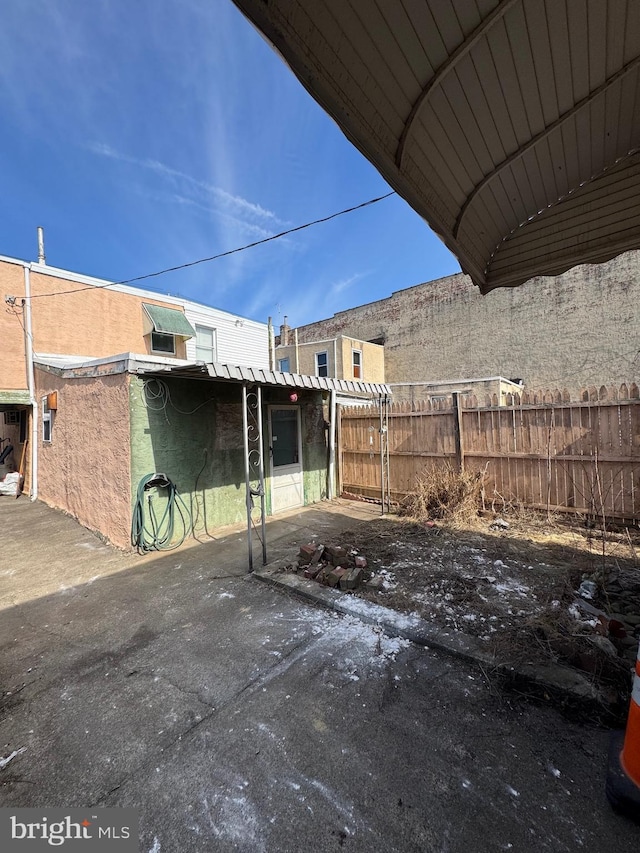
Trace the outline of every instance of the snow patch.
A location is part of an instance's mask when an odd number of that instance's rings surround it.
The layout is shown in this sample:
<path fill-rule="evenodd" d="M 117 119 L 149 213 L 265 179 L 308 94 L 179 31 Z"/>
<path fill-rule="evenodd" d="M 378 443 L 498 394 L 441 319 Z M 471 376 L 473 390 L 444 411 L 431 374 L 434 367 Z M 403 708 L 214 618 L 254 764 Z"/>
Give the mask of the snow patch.
<path fill-rule="evenodd" d="M 22 747 L 16 750 L 15 750 L 5 758 L 0 758 L 0 770 L 4 769 L 11 761 L 26 750 L 26 747 Z"/>

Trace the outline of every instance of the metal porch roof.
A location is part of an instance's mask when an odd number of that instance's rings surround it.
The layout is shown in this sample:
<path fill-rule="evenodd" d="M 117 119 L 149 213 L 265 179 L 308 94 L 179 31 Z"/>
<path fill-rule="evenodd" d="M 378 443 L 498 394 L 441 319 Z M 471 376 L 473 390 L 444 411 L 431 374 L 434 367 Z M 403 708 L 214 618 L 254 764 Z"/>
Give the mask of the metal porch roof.
<path fill-rule="evenodd" d="M 39 354 L 33 359 L 37 368 L 51 371 L 67 378 L 129 372 L 141 375 L 160 376 L 168 374 L 175 377 L 205 380 L 224 380 L 234 382 L 286 387 L 296 389 L 334 390 L 341 393 L 368 396 L 391 395 L 391 390 L 388 384 L 284 373 L 253 367 L 215 363 L 195 362 L 172 358 L 126 352 L 104 358 L 93 358 L 52 354 Z"/>
<path fill-rule="evenodd" d="M 483 293 L 502 286 L 516 286 L 535 275 L 556 275 L 579 263 L 601 262 L 640 245 L 640 2 L 631 0 L 328 0 L 233 0 L 275 46 L 303 84 L 386 179 L 439 234 Z"/>
<path fill-rule="evenodd" d="M 346 380 L 297 374 L 285 373 L 252 367 L 214 363 L 177 364 L 147 365 L 142 361 L 134 368 L 137 373 L 156 375 L 168 373 L 177 377 L 245 382 L 267 386 L 276 386 L 298 389 L 334 390 L 342 393 L 367 395 L 369 396 L 392 395 L 389 385 L 381 383 L 371 383 L 353 380 Z"/>

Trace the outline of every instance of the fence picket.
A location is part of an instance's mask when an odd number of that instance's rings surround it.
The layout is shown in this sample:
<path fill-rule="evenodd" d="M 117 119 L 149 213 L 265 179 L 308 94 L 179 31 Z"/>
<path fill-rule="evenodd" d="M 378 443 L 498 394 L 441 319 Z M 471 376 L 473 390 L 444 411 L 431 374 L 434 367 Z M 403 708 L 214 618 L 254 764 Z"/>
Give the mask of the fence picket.
<path fill-rule="evenodd" d="M 640 443 L 640 395 L 637 383 L 623 384 L 618 388 L 584 388 L 573 402 L 565 388 L 508 395 L 505 406 L 499 406 L 497 395 L 481 401 L 473 394 L 463 396 L 459 413 L 452 406 L 452 398 L 394 402 L 390 405 L 389 441 L 392 496 L 399 500 L 414 487 L 416 477 L 426 469 L 456 463 L 456 422 L 458 418 L 467 471 L 486 471 L 485 486 L 487 505 L 498 505 L 503 498 L 530 506 L 544 507 L 629 520 L 640 519 Z M 380 486 L 379 437 L 379 407 L 341 407 L 341 471 L 345 490 L 378 498 Z"/>

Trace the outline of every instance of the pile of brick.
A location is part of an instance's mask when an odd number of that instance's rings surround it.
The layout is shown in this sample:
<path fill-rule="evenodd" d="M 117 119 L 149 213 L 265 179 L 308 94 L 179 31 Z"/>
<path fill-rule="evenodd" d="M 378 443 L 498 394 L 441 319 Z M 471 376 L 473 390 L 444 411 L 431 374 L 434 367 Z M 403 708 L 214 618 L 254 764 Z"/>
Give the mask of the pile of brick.
<path fill-rule="evenodd" d="M 301 546 L 297 562 L 291 565 L 290 570 L 300 573 L 306 578 L 317 581 L 318 583 L 345 591 L 352 591 L 364 586 L 369 590 L 380 591 L 383 587 L 383 578 L 374 575 L 368 570 L 366 557 L 353 550 L 348 550 L 339 545 L 326 545 L 310 543 Z"/>

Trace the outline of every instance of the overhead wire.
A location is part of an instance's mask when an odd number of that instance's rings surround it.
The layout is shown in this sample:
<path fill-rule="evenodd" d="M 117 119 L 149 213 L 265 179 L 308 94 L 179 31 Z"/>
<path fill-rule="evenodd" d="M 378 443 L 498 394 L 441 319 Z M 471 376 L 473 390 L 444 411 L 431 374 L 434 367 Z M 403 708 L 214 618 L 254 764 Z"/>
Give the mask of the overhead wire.
<path fill-rule="evenodd" d="M 70 295 L 76 293 L 122 285 L 126 285 L 182 270 L 230 256 L 281 238 L 367 207 L 386 199 L 396 194 L 394 190 L 383 195 L 359 204 L 289 229 L 231 250 L 225 251 L 212 256 L 195 260 L 150 273 L 118 281 L 105 283 L 101 285 L 88 285 L 84 287 L 75 289 L 34 295 L 30 296 L 31 300 L 55 296 Z"/>

